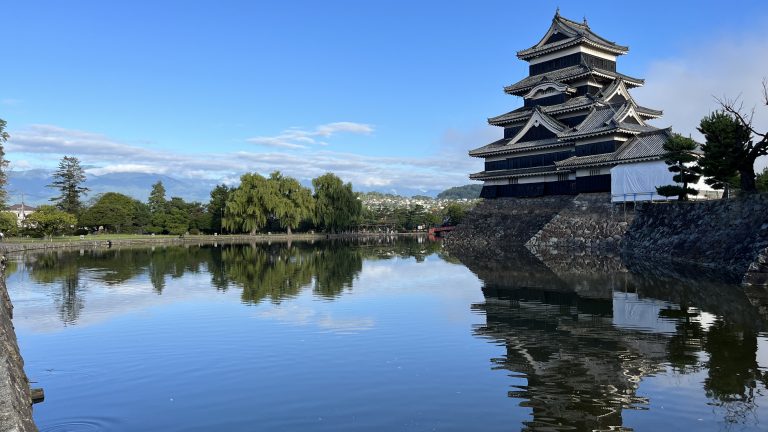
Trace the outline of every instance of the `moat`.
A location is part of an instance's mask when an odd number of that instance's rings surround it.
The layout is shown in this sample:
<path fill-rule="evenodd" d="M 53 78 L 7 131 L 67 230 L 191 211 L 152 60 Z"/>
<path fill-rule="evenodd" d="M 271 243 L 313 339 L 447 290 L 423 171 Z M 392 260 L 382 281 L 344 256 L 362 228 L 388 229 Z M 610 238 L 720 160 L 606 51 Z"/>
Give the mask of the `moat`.
<path fill-rule="evenodd" d="M 313 431 L 622 430 L 762 430 L 768 418 L 768 303 L 764 289 L 721 285 L 716 276 L 658 271 L 638 263 L 622 263 L 618 258 L 560 255 L 534 256 L 524 249 L 500 256 L 458 260 L 444 252 L 440 244 L 417 238 L 383 240 L 153 247 L 50 252 L 20 256 L 8 263 L 7 284 L 14 306 L 14 323 L 29 378 L 46 391 L 46 402 L 34 406 L 35 421 L 42 431 L 196 431 L 309 430 Z"/>

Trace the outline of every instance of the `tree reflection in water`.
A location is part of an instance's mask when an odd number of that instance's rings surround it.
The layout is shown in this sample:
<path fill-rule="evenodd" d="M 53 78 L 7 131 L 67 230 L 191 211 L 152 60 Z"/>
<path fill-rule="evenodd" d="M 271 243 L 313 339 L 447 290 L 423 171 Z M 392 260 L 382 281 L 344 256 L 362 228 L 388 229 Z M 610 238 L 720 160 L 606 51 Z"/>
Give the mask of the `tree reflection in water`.
<path fill-rule="evenodd" d="M 646 269 L 641 273 L 633 273 L 617 258 L 579 256 L 576 263 L 561 255 L 554 260 L 533 256 L 525 249 L 497 259 L 462 257 L 462 261 L 484 281 L 485 302 L 472 307 L 485 313 L 486 324 L 475 328 L 475 334 L 506 346 L 506 356 L 491 360 L 494 368 L 508 369 L 516 380 L 524 379 L 525 385 L 514 385 L 509 397 L 522 399 L 521 405 L 532 409 L 532 419 L 523 425 L 523 430 L 535 431 L 544 430 L 627 430 L 622 417 L 622 410 L 650 409 L 650 401 L 637 393 L 642 378 L 661 374 L 686 374 L 706 372 L 703 385 L 706 396 L 726 423 L 757 423 L 755 412 L 757 397 L 764 394 L 768 385 L 766 372 L 760 370 L 756 358 L 758 331 L 765 328 L 766 319 L 752 303 L 764 301 L 765 296 L 751 297 L 740 287 L 722 285 L 709 279 L 693 280 L 690 274 L 652 274 Z"/>
<path fill-rule="evenodd" d="M 58 308 L 62 322 L 68 325 L 75 324 L 85 304 L 82 295 L 87 289 L 87 281 L 92 280 L 109 287 L 146 277 L 154 292 L 161 296 L 169 278 L 175 279 L 183 277 L 187 273 L 200 273 L 204 271 L 211 275 L 211 285 L 218 290 L 225 291 L 234 286 L 242 289 L 242 301 L 249 304 L 256 304 L 266 299 L 275 303 L 296 296 L 302 289 L 310 287 L 317 296 L 329 300 L 336 298 L 346 289 L 352 289 L 354 280 L 362 269 L 364 260 L 413 257 L 419 262 L 440 249 L 439 244 L 415 238 L 400 239 L 382 237 L 367 239 L 311 243 L 262 243 L 186 246 L 162 246 L 147 248 L 121 248 L 73 251 L 60 250 L 26 255 L 22 261 L 34 281 L 48 285 L 59 285 L 60 289 L 51 293 Z"/>

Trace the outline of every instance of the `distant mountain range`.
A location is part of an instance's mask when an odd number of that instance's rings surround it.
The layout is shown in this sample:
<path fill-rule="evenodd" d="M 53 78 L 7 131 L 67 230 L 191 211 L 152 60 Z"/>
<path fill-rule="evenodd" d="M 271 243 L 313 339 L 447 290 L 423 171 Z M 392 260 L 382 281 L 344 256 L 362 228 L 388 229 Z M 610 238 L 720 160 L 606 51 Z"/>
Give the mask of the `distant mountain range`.
<path fill-rule="evenodd" d="M 146 202 L 152 185 L 161 180 L 165 188 L 167 198 L 178 196 L 187 201 L 198 201 L 206 203 L 210 200 L 210 191 L 217 185 L 216 181 L 200 179 L 183 179 L 165 175 L 142 173 L 115 173 L 100 175 L 88 175 L 85 184 L 90 190 L 84 201 L 102 193 L 111 192 L 118 192 Z M 8 184 L 7 188 L 9 195 L 8 204 L 20 203 L 23 199 L 26 204 L 37 205 L 49 203 L 50 198 L 57 195 L 57 191 L 46 186 L 51 183 L 53 170 L 36 169 L 21 171 L 9 171 L 8 176 Z M 463 195 L 459 197 L 478 197 L 480 185 L 468 185 L 443 191 L 438 190 L 398 189 L 396 195 L 406 196 L 421 195 L 432 197 L 447 193 L 452 197 L 458 197 L 452 195 Z M 359 187 L 354 185 L 357 192 L 380 192 L 374 188 Z M 394 191 L 382 191 L 387 194 Z M 304 186 L 311 187 L 308 182 Z"/>
<path fill-rule="evenodd" d="M 147 201 L 152 185 L 161 180 L 166 190 L 166 197 L 180 196 L 187 201 L 198 201 L 206 203 L 210 200 L 210 191 L 216 186 L 216 182 L 207 180 L 180 179 L 165 175 L 141 173 L 115 173 L 97 176 L 93 175 L 88 176 L 85 184 L 90 190 L 84 201 L 99 194 L 109 192 L 118 192 L 132 197 L 142 201 Z M 47 187 L 52 181 L 52 170 L 35 169 L 23 171 L 9 171 L 8 191 L 9 195 L 8 204 L 20 203 L 23 195 L 25 203 L 36 205 L 49 203 L 49 199 L 57 195 L 57 190 Z"/>

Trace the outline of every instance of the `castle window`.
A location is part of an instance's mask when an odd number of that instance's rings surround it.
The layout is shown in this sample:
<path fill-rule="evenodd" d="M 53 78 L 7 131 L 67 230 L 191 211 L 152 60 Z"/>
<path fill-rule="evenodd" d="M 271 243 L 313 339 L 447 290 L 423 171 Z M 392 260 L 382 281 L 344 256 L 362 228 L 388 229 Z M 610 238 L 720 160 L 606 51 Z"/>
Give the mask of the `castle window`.
<path fill-rule="evenodd" d="M 567 173 L 558 173 L 557 177 L 558 181 L 567 181 L 569 178 L 569 174 Z"/>
<path fill-rule="evenodd" d="M 518 180 L 520 179 L 517 178 L 512 178 L 509 180 L 509 184 L 518 184 Z"/>
<path fill-rule="evenodd" d="M 596 176 L 600 175 L 600 169 L 590 169 L 589 171 L 589 175 L 592 176 Z"/>

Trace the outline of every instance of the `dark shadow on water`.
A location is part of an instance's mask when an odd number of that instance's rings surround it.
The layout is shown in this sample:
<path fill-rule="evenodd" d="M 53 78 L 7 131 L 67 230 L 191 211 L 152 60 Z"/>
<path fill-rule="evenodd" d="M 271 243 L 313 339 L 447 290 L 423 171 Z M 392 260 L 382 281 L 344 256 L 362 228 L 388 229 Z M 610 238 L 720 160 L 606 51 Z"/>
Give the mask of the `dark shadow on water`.
<path fill-rule="evenodd" d="M 521 400 L 520 405 L 532 409 L 531 419 L 524 423 L 522 430 L 548 430 L 567 431 L 616 430 L 625 427 L 622 413 L 626 410 L 649 410 L 651 400 L 637 393 L 644 377 L 669 374 L 706 373 L 702 391 L 725 424 L 755 427 L 758 421 L 756 411 L 761 401 L 764 405 L 768 375 L 759 367 L 756 356 L 758 332 L 766 330 L 766 290 L 724 284 L 710 275 L 697 271 L 661 269 L 645 263 L 624 263 L 620 257 L 566 254 L 552 251 L 535 256 L 523 248 L 494 257 L 482 256 L 461 257 L 461 261 L 483 281 L 485 302 L 471 307 L 485 314 L 486 322 L 473 330 L 476 335 L 506 347 L 505 356 L 491 359 L 492 369 L 507 369 L 513 378 L 526 384 L 513 385 L 507 396 Z"/>

